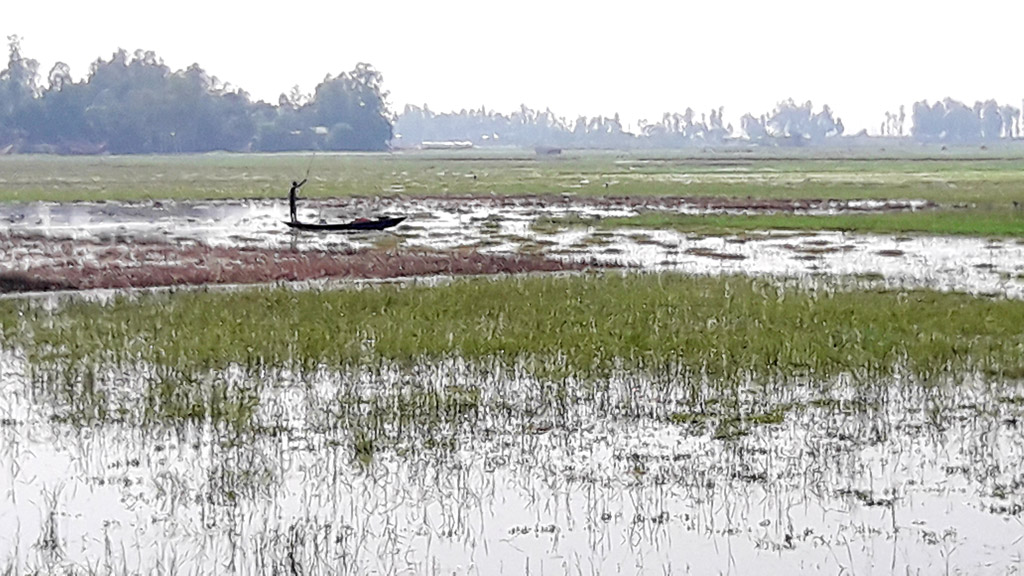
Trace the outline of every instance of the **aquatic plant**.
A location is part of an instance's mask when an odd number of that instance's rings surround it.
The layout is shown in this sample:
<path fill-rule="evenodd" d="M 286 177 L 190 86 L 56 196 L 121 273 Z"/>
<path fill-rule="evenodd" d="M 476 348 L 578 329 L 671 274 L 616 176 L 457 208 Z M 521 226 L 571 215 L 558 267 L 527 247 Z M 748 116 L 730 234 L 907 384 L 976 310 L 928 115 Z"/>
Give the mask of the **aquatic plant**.
<path fill-rule="evenodd" d="M 390 285 L 331 290 L 258 289 L 223 292 L 200 291 L 116 297 L 105 303 L 70 301 L 53 314 L 32 309 L 6 313 L 4 331 L 9 334 L 13 322 L 29 337 L 28 346 L 32 358 L 73 364 L 80 361 L 144 362 L 183 369 L 221 369 L 229 365 L 313 369 L 319 366 L 345 366 L 381 360 L 401 362 L 456 356 L 471 360 L 496 359 L 508 365 L 525 361 L 535 373 L 601 377 L 616 368 L 707 375 L 722 379 L 810 377 L 828 378 L 847 373 L 872 378 L 906 370 L 920 376 L 976 370 L 994 373 L 1018 373 L 1024 365 L 1024 302 L 924 291 L 868 291 L 800 288 L 797 284 L 742 277 L 709 278 L 680 275 L 608 275 L 463 279 L 437 285 Z"/>
<path fill-rule="evenodd" d="M 712 548 L 721 536 L 757 563 L 874 567 L 882 540 L 900 566 L 932 564 L 942 542 L 1000 543 L 1000 552 L 965 558 L 956 567 L 978 562 L 1014 565 L 1015 534 L 992 528 L 1015 524 L 1021 509 L 1020 460 L 1022 302 L 924 291 L 874 291 L 828 282 L 606 273 L 592 275 L 465 279 L 310 290 L 286 288 L 122 294 L 91 301 L 80 297 L 0 301 L 6 415 L 0 421 L 0 479 L 11 479 L 10 499 L 25 534 L 0 565 L 0 571 L 110 573 L 248 571 L 254 573 L 348 573 L 420 571 L 429 564 L 453 571 L 472 562 L 498 572 L 528 556 L 502 553 L 521 544 L 614 572 L 623 558 L 692 563 L 677 543 L 685 540 L 713 551 L 700 557 L 712 568 L 730 561 Z M 937 516 L 959 534 L 946 537 L 920 501 L 968 513 Z"/>

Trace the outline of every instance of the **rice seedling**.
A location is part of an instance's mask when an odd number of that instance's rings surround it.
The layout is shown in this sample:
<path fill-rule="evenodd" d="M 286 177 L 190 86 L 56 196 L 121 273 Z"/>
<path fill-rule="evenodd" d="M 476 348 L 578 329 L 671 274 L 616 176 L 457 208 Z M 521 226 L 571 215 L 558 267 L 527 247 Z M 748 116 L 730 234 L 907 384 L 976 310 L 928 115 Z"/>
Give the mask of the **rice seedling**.
<path fill-rule="evenodd" d="M 4 332 L 28 335 L 32 358 L 76 364 L 80 361 L 144 362 L 177 368 L 222 369 L 228 365 L 284 367 L 347 366 L 377 360 L 409 362 L 455 355 L 470 360 L 496 359 L 510 365 L 524 359 L 541 371 L 559 367 L 576 376 L 605 375 L 616 366 L 654 371 L 671 369 L 735 379 L 747 374 L 762 378 L 810 375 L 827 379 L 846 372 L 877 378 L 906 368 L 918 375 L 969 370 L 1019 370 L 1024 303 L 922 291 L 810 290 L 770 281 L 737 277 L 703 278 L 674 275 L 603 275 L 461 280 L 438 286 L 382 286 L 324 291 L 277 289 L 117 296 L 108 303 L 68 302 L 56 316 L 6 302 Z"/>
<path fill-rule="evenodd" d="M 769 567 L 780 573 L 802 565 L 860 572 L 878 564 L 879 542 L 885 542 L 898 569 L 937 563 L 943 542 L 986 547 L 949 560 L 953 569 L 1008 567 L 1019 546 L 1005 528 L 1022 506 L 1018 424 L 1024 393 L 1024 302 L 959 294 L 908 290 L 861 290 L 853 284 L 726 277 L 604 274 L 487 278 L 304 290 L 283 287 L 217 291 L 116 294 L 106 299 L 0 300 L 0 377 L 12 424 L 0 427 L 0 479 L 9 479 L 21 519 L 27 502 L 58 479 L 70 484 L 17 543 L 0 533 L 14 572 L 55 571 L 33 556 L 38 541 L 61 553 L 61 570 L 133 573 L 152 571 L 281 573 L 458 572 L 471 563 L 491 572 L 547 569 L 567 559 L 606 574 L 629 562 L 714 569 L 734 560 L 715 548 L 727 538 L 739 570 Z M 51 460 L 65 454 L 73 466 L 53 466 Z"/>

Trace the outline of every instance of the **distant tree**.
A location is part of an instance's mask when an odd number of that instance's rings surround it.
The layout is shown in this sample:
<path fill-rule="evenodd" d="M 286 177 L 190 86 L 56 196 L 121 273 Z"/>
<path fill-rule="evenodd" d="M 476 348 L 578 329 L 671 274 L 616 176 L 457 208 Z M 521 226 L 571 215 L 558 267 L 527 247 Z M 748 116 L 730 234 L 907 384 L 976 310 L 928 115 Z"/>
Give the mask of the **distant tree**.
<path fill-rule="evenodd" d="M 911 134 L 917 140 L 923 142 L 936 142 L 941 140 L 945 134 L 944 123 L 945 109 L 941 102 L 937 102 L 933 105 L 929 105 L 927 101 L 921 101 L 913 103 L 911 116 L 912 122 Z"/>
<path fill-rule="evenodd" d="M 692 108 L 687 108 L 684 113 L 670 112 L 664 113 L 660 122 L 654 123 L 640 121 L 640 135 L 646 140 L 645 145 L 655 147 L 670 147 L 692 146 L 712 144 L 720 144 L 732 135 L 733 127 L 724 123 L 724 107 L 720 107 L 705 114 L 701 114 L 701 119 L 697 122 L 695 113 Z"/>
<path fill-rule="evenodd" d="M 6 68 L 0 72 L 0 146 L 25 137 L 29 117 L 36 113 L 31 109 L 39 92 L 38 79 L 38 62 L 22 56 L 19 36 L 8 36 L 9 59 Z"/>
<path fill-rule="evenodd" d="M 171 134 L 163 135 L 162 118 L 158 113 L 170 70 L 153 52 L 136 51 L 132 56 L 123 49 L 119 49 L 106 61 L 99 59 L 92 64 L 85 86 L 88 103 L 84 113 L 94 138 L 106 144 L 108 150 L 114 153 L 149 153 L 161 151 Z"/>
<path fill-rule="evenodd" d="M 767 129 L 765 116 L 756 117 L 749 113 L 742 115 L 740 123 L 742 133 L 750 140 L 756 142 L 766 141 L 770 136 Z"/>
<path fill-rule="evenodd" d="M 131 55 L 121 48 L 107 60 L 95 60 L 86 81 L 71 83 L 63 69 L 56 67 L 51 73 L 51 85 L 41 98 L 47 114 L 47 129 L 38 132 L 48 142 L 91 143 L 90 147 L 102 146 L 112 153 L 167 153 L 246 149 L 253 138 L 255 129 L 251 117 L 251 105 L 245 92 L 229 90 L 195 64 L 184 70 L 173 72 L 151 51 L 137 51 Z M 61 126 L 65 127 L 60 135 L 53 134 Z"/>
<path fill-rule="evenodd" d="M 886 111 L 885 114 L 885 119 L 880 128 L 880 134 L 883 136 L 892 136 L 896 135 L 896 114 Z"/>
<path fill-rule="evenodd" d="M 958 101 L 947 98 L 942 101 L 945 111 L 943 121 L 945 132 L 944 140 L 956 143 L 971 143 L 981 140 L 982 134 L 981 121 L 978 108 L 972 108 Z"/>
<path fill-rule="evenodd" d="M 673 113 L 665 112 L 660 122 L 653 123 L 649 123 L 645 120 L 641 120 L 639 124 L 640 134 L 653 146 L 670 148 L 687 144 L 686 143 L 681 131 L 682 123 L 682 116 L 678 113 Z"/>
<path fill-rule="evenodd" d="M 565 119 L 557 116 L 549 109 L 537 110 L 522 104 L 518 109 L 507 115 L 483 108 L 447 113 L 436 113 L 427 107 L 407 106 L 395 121 L 395 129 L 404 146 L 412 146 L 428 141 L 469 141 L 476 145 L 518 145 L 527 147 L 546 146 L 560 147 L 578 144 L 573 130 Z M 584 118 L 580 128 L 581 138 L 587 139 L 590 119 Z"/>
<path fill-rule="evenodd" d="M 278 102 L 278 106 L 281 108 L 290 108 L 296 110 L 309 103 L 311 96 L 302 92 L 298 85 L 294 85 L 287 94 L 282 93 L 279 97 Z"/>
<path fill-rule="evenodd" d="M 901 104 L 898 113 L 894 112 L 885 112 L 886 119 L 882 125 L 881 132 L 882 136 L 892 136 L 903 137 L 905 134 L 905 123 L 906 117 L 905 106 Z"/>
<path fill-rule="evenodd" d="M 765 126 L 769 135 L 774 138 L 791 144 L 800 145 L 807 143 L 817 144 L 822 142 L 829 137 L 843 135 L 844 127 L 841 120 L 834 117 L 830 107 L 826 105 L 817 114 L 813 110 L 813 104 L 809 101 L 797 106 L 791 98 L 780 103 L 768 117 Z"/>
<path fill-rule="evenodd" d="M 73 80 L 70 73 L 70 67 L 65 63 L 61 62 L 57 62 L 51 69 L 48 75 L 48 92 L 60 92 L 66 86 L 73 84 Z"/>
<path fill-rule="evenodd" d="M 913 104 L 911 134 L 915 140 L 923 142 L 944 142 L 966 144 L 984 141 L 990 142 L 1003 138 L 1018 138 L 1021 130 L 1020 110 L 1012 106 L 1000 106 L 995 100 L 979 101 L 970 106 L 949 97 L 930 105 L 925 101 L 917 102 Z"/>
<path fill-rule="evenodd" d="M 999 108 L 999 113 L 1003 121 L 1003 137 L 1010 139 L 1018 138 L 1020 135 L 1020 110 L 1010 105 L 1004 105 Z"/>
<path fill-rule="evenodd" d="M 22 55 L 18 37 L 10 36 L 8 66 L 0 74 L 0 147 L 15 142 L 20 149 L 60 152 L 167 153 L 218 150 L 287 150 L 321 148 L 344 150 L 380 150 L 388 147 L 393 132 L 381 75 L 368 64 L 358 64 L 355 69 L 336 77 L 328 77 L 314 95 L 304 95 L 297 87 L 281 98 L 277 106 L 251 102 L 248 93 L 224 84 L 197 65 L 173 72 L 151 51 L 117 49 L 109 59 L 96 59 L 84 80 L 75 83 L 66 64 L 58 62 L 47 75 L 47 87 L 39 86 L 37 62 Z"/>
<path fill-rule="evenodd" d="M 323 147 L 333 150 L 387 150 L 394 134 L 387 102 L 387 92 L 383 90 L 383 76 L 369 64 L 360 63 L 351 71 L 335 77 L 328 76 L 317 88 L 311 101 L 304 108 L 308 109 L 308 114 L 314 126 L 327 127 L 328 133 Z"/>
<path fill-rule="evenodd" d="M 255 135 L 255 123 L 252 116 L 252 105 L 246 93 L 240 90 L 232 90 L 207 73 L 196 63 L 186 69 L 174 73 L 166 78 L 165 100 L 161 102 L 164 117 L 160 129 L 170 137 L 165 147 L 170 146 L 170 151 L 205 152 L 215 150 L 245 150 Z"/>
<path fill-rule="evenodd" d="M 83 83 L 77 84 L 72 80 L 69 67 L 64 63 L 58 62 L 51 69 L 48 75 L 48 87 L 38 100 L 42 118 L 31 134 L 31 141 L 37 145 L 55 145 L 59 151 L 91 150 L 102 149 L 102 145 L 97 145 L 86 117 L 85 110 L 90 105 L 88 87 Z"/>
<path fill-rule="evenodd" d="M 256 151 L 275 152 L 294 150 L 313 150 L 317 148 L 317 137 L 312 127 L 299 108 L 281 104 L 266 111 L 258 117 L 257 124 L 256 138 L 253 146 Z"/>
<path fill-rule="evenodd" d="M 980 131 L 981 138 L 986 141 L 995 141 L 1002 137 L 1004 120 L 1000 113 L 998 102 L 994 100 L 990 100 L 976 104 L 975 109 L 976 113 L 979 117 Z"/>
<path fill-rule="evenodd" d="M 724 123 L 724 107 L 720 107 L 716 110 L 712 110 L 710 116 L 709 124 L 707 127 L 707 139 L 710 143 L 719 144 L 723 142 L 732 135 L 733 128 L 731 124 L 726 126 Z"/>

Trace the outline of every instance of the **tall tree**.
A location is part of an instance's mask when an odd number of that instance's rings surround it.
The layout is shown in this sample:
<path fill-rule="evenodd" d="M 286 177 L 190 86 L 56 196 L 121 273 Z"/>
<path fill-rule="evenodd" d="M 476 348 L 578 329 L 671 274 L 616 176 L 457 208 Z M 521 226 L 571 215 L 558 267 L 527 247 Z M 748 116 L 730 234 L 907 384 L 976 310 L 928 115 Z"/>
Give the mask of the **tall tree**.
<path fill-rule="evenodd" d="M 23 138 L 26 133 L 27 115 L 33 115 L 32 107 L 39 92 L 38 79 L 38 61 L 22 56 L 19 36 L 8 36 L 9 57 L 7 67 L 0 72 L 0 145 Z"/>
<path fill-rule="evenodd" d="M 844 133 L 844 127 L 841 120 L 834 117 L 830 107 L 826 104 L 817 114 L 813 110 L 813 105 L 810 101 L 798 106 L 791 98 L 778 104 L 774 111 L 767 117 L 766 128 L 771 136 L 780 140 L 799 145 L 806 143 L 822 143 L 827 137 L 840 136 Z"/>
<path fill-rule="evenodd" d="M 942 139 L 945 133 L 944 126 L 945 108 L 941 102 L 936 102 L 930 106 L 926 100 L 913 103 L 911 116 L 912 124 L 911 134 L 917 140 L 923 142 L 936 142 Z"/>
<path fill-rule="evenodd" d="M 741 130 L 748 139 L 754 142 L 761 142 L 767 140 L 770 136 L 767 129 L 765 116 L 756 117 L 749 113 L 742 115 L 740 122 L 741 126 Z"/>
<path fill-rule="evenodd" d="M 1003 126 L 1004 128 L 1003 137 L 1010 139 L 1018 138 L 1020 134 L 1020 110 L 1010 105 L 1005 105 L 1000 107 L 999 112 L 1003 120 Z"/>
<path fill-rule="evenodd" d="M 317 87 L 312 100 L 308 105 L 308 112 L 315 125 L 328 128 L 325 148 L 333 150 L 384 150 L 389 147 L 393 133 L 387 101 L 387 92 L 383 90 L 383 76 L 369 64 L 359 63 L 353 70 L 333 78 L 329 76 Z"/>
<path fill-rule="evenodd" d="M 998 103 L 994 100 L 989 100 L 982 103 L 978 103 L 975 108 L 976 113 L 979 117 L 980 131 L 981 138 L 986 141 L 995 141 L 1002 137 L 1004 121 L 999 109 Z"/>

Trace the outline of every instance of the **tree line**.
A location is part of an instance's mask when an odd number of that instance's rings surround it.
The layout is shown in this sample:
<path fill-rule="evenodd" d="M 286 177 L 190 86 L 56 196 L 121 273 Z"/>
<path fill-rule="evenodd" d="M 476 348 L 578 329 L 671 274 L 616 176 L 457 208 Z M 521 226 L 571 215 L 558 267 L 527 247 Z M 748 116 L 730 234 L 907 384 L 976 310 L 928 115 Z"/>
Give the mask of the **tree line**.
<path fill-rule="evenodd" d="M 452 113 L 437 113 L 424 106 L 407 105 L 397 118 L 395 128 L 399 145 L 413 145 L 425 142 L 461 140 L 477 145 L 533 146 L 618 148 L 657 147 L 669 148 L 696 145 L 720 145 L 736 138 L 733 124 L 725 124 L 723 108 L 718 108 L 699 115 L 689 107 L 684 113 L 667 113 L 657 122 L 640 121 L 635 132 L 625 129 L 619 116 L 593 118 L 581 116 L 572 121 L 557 116 L 551 110 L 537 111 L 524 106 L 508 115 L 483 108 Z M 844 130 L 841 120 L 834 117 L 828 106 L 815 113 L 810 102 L 798 106 L 792 99 L 781 103 L 770 113 L 757 117 L 747 114 L 740 120 L 745 140 L 754 142 L 794 144 L 821 143 L 827 138 L 842 135 Z"/>
<path fill-rule="evenodd" d="M 96 59 L 83 81 L 73 81 L 68 65 L 57 62 L 42 83 L 38 62 L 21 54 L 19 38 L 10 36 L 8 65 L 0 74 L 0 149 L 36 152 L 77 153 L 107 152 L 117 154 L 229 151 L 340 150 L 387 150 L 392 138 L 392 123 L 381 74 L 368 64 L 359 64 L 351 71 L 325 78 L 312 95 L 303 95 L 296 89 L 280 98 L 276 105 L 252 101 L 246 92 L 224 84 L 196 64 L 174 72 L 151 51 L 116 51 L 108 60 Z"/>
<path fill-rule="evenodd" d="M 74 81 L 66 64 L 58 62 L 42 80 L 37 61 L 22 55 L 18 37 L 8 37 L 8 66 L 0 72 L 0 152 L 101 153 L 127 154 L 209 152 L 214 150 L 272 152 L 296 150 L 378 151 L 396 147 L 415 147 L 431 142 L 466 141 L 478 146 L 493 145 L 558 148 L 666 148 L 721 145 L 736 141 L 777 146 L 819 145 L 848 136 L 842 121 L 826 104 L 817 110 L 810 102 L 782 101 L 769 113 L 742 115 L 738 127 L 726 122 L 722 107 L 702 114 L 688 108 L 682 113 L 665 113 L 658 121 L 640 121 L 635 128 L 624 126 L 618 115 L 564 119 L 548 109 L 539 112 L 526 106 L 507 114 L 484 108 L 438 113 L 425 106 L 408 105 L 397 115 L 390 111 L 382 75 L 369 64 L 358 64 L 353 70 L 325 78 L 310 95 L 295 88 L 274 103 L 254 102 L 245 91 L 223 83 L 196 64 L 173 72 L 153 52 L 117 50 L 109 59 L 96 59 L 84 80 Z M 879 132 L 882 136 L 924 142 L 970 144 L 1022 137 L 1022 110 L 990 100 L 969 106 L 949 98 L 929 104 L 926 100 L 912 104 L 909 120 L 905 107 L 886 113 Z"/>
<path fill-rule="evenodd" d="M 800 104 L 788 98 L 769 112 L 756 116 L 749 113 L 742 116 L 738 128 L 724 121 L 724 110 L 720 108 L 699 114 L 688 107 L 684 113 L 666 113 L 656 122 L 640 121 L 635 130 L 626 130 L 618 116 L 590 118 L 580 117 L 573 121 L 557 116 L 551 110 L 537 111 L 524 106 L 508 115 L 483 108 L 446 113 L 433 112 L 428 106 L 407 105 L 395 122 L 396 146 L 411 146 L 434 141 L 465 141 L 477 145 L 537 146 L 596 148 L 671 148 L 693 146 L 713 146 L 736 142 L 775 146 L 809 146 L 825 144 L 846 137 L 867 138 L 866 130 L 850 136 L 841 120 L 827 104 L 818 109 L 809 101 Z M 901 138 L 922 143 L 973 144 L 1021 138 L 1024 122 L 1020 109 L 991 100 L 970 106 L 948 98 L 933 104 L 923 101 L 914 104 L 909 119 L 904 105 L 896 112 L 886 112 L 878 131 L 882 137 Z"/>

